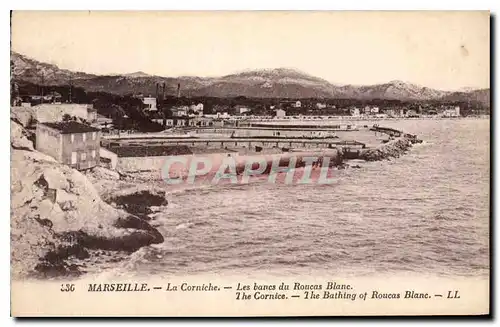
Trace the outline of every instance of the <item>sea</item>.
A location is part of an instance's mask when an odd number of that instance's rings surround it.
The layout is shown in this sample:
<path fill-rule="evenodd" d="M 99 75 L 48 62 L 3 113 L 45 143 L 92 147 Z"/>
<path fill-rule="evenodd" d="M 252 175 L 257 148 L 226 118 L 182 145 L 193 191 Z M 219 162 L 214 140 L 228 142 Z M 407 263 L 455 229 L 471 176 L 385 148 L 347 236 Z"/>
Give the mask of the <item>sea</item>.
<path fill-rule="evenodd" d="M 265 178 L 256 178 L 248 184 L 229 184 L 205 185 L 171 189 L 167 186 L 169 207 L 155 218 L 155 225 L 165 238 L 165 243 L 144 247 L 112 268 L 134 276 L 241 275 L 251 276 L 258 273 L 289 276 L 323 274 L 350 276 L 377 276 L 382 274 L 405 273 L 439 276 L 488 276 L 490 265 L 490 119 L 415 120 L 376 121 L 378 125 L 396 128 L 417 135 L 423 142 L 412 147 L 407 154 L 397 158 L 376 162 L 357 162 L 359 169 L 348 168 L 336 171 L 332 184 L 272 184 Z"/>

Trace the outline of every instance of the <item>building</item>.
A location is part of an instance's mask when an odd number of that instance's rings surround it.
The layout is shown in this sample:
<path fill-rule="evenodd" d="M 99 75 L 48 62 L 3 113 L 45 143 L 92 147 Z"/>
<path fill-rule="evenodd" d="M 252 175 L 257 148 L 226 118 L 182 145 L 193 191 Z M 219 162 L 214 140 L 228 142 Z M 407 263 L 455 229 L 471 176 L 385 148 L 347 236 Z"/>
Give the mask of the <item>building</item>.
<path fill-rule="evenodd" d="M 326 103 L 316 103 L 316 108 L 319 109 L 323 109 L 327 107 Z"/>
<path fill-rule="evenodd" d="M 101 137 L 100 130 L 91 126 L 73 121 L 66 122 L 54 122 L 38 123 L 36 130 L 36 149 L 41 152 L 53 157 L 58 161 L 71 167 L 80 170 L 91 168 L 97 166 L 100 161 L 100 139 Z"/>
<path fill-rule="evenodd" d="M 134 172 L 148 170 L 161 170 L 165 164 L 165 160 L 170 156 L 181 156 L 185 155 L 190 156 L 193 152 L 189 147 L 184 145 L 155 145 L 131 146 L 121 145 L 123 146 L 110 147 L 106 150 L 115 154 L 117 158 L 116 168 L 122 172 L 127 172 L 129 171 Z"/>
<path fill-rule="evenodd" d="M 61 104 L 62 102 L 62 97 L 60 93 L 56 92 L 51 92 L 47 94 L 42 96 L 43 95 L 31 95 L 23 96 L 22 99 L 23 102 L 28 102 L 32 105 L 46 104 L 50 103 L 55 104 Z"/>
<path fill-rule="evenodd" d="M 217 112 L 216 114 L 216 118 L 221 119 L 228 119 L 232 117 L 226 112 Z"/>
<path fill-rule="evenodd" d="M 445 109 L 442 113 L 442 116 L 445 117 L 460 117 L 460 108 L 459 106 L 455 106 L 457 107 Z"/>
<path fill-rule="evenodd" d="M 275 117 L 278 118 L 282 118 L 286 116 L 286 111 L 282 109 L 277 109 L 275 112 Z"/>
<path fill-rule="evenodd" d="M 384 112 L 388 117 L 396 117 L 397 115 L 396 111 L 393 109 L 385 109 Z"/>
<path fill-rule="evenodd" d="M 191 118 L 188 124 L 190 126 L 204 127 L 208 127 L 213 125 L 213 119 L 206 117 L 196 117 L 192 119 Z"/>
<path fill-rule="evenodd" d="M 419 116 L 416 110 L 410 109 L 408 111 L 407 109 L 406 116 L 407 117 L 411 117 L 409 118 L 415 117 L 419 117 Z"/>
<path fill-rule="evenodd" d="M 68 115 L 72 117 L 76 117 L 91 123 L 97 121 L 97 110 L 93 108 L 93 104 L 82 104 L 66 103 L 62 104 L 52 103 L 46 103 L 38 105 L 32 107 L 35 111 L 37 121 L 41 123 L 50 122 L 55 122 L 62 121 L 64 116 Z"/>
<path fill-rule="evenodd" d="M 351 108 L 350 112 L 351 114 L 351 116 L 358 117 L 360 116 L 360 112 L 359 108 L 358 108 L 354 107 L 356 108 Z"/>
<path fill-rule="evenodd" d="M 246 106 L 240 105 L 236 105 L 234 108 L 234 113 L 237 115 L 242 114 L 246 112 L 250 112 L 250 108 L 249 108 Z"/>
<path fill-rule="evenodd" d="M 295 108 L 301 108 L 301 101 L 296 101 L 294 105 Z"/>
<path fill-rule="evenodd" d="M 179 118 L 175 117 L 177 118 L 168 118 L 164 120 L 165 122 L 164 128 L 177 127 L 181 127 L 188 126 L 189 123 L 187 122 L 190 121 L 186 118 Z M 163 121 L 160 119 L 157 121 L 160 123 Z"/>
<path fill-rule="evenodd" d="M 171 110 L 173 116 L 176 117 L 183 117 L 187 116 L 189 111 L 189 107 L 187 106 L 175 106 L 169 109 Z"/>
<path fill-rule="evenodd" d="M 144 105 L 144 110 L 147 111 L 157 111 L 157 98 L 153 97 L 144 97 L 141 99 Z"/>
<path fill-rule="evenodd" d="M 370 112 L 373 114 L 379 114 L 380 110 L 379 111 L 379 107 L 371 107 Z"/>
<path fill-rule="evenodd" d="M 199 104 L 194 104 L 190 105 L 189 109 L 191 110 L 196 114 L 201 115 L 203 114 L 204 106 L 202 103 L 197 103 Z"/>

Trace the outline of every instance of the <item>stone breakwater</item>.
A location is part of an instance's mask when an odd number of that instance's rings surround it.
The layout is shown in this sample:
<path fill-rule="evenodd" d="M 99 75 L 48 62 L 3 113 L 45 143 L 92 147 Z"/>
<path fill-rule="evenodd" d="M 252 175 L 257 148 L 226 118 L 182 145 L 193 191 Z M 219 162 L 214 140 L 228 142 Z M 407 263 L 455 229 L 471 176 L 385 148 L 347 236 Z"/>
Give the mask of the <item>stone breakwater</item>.
<path fill-rule="evenodd" d="M 421 143 L 421 140 L 418 140 L 415 135 L 406 134 L 401 137 L 391 140 L 386 143 L 379 146 L 375 148 L 365 149 L 360 150 L 358 154 L 358 158 L 367 161 L 377 161 L 386 159 L 391 158 L 397 158 L 404 154 L 416 143 Z"/>

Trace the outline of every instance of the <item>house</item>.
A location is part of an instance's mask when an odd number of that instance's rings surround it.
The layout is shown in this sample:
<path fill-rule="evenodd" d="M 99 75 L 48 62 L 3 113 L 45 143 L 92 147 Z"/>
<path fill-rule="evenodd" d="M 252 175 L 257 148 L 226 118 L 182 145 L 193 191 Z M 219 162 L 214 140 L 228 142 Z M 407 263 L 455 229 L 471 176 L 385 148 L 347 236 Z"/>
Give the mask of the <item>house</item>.
<path fill-rule="evenodd" d="M 154 97 L 144 97 L 141 99 L 144 105 L 144 110 L 147 111 L 157 111 L 157 99 Z"/>
<path fill-rule="evenodd" d="M 202 103 L 197 103 L 199 104 L 194 104 L 190 105 L 189 109 L 193 111 L 195 113 L 199 115 L 203 114 L 204 106 Z"/>
<path fill-rule="evenodd" d="M 275 112 L 275 117 L 278 118 L 282 118 L 286 116 L 286 111 L 282 109 L 277 109 Z"/>
<path fill-rule="evenodd" d="M 443 117 L 460 117 L 460 108 L 461 107 L 457 106 L 453 108 L 448 108 L 443 111 L 442 114 Z"/>
<path fill-rule="evenodd" d="M 176 118 L 169 118 L 164 120 L 165 124 L 164 126 L 165 128 L 169 127 L 181 127 L 188 126 L 189 124 L 189 120 L 186 118 L 180 118 L 174 117 Z M 162 120 L 157 121 L 160 123 L 161 121 Z"/>
<path fill-rule="evenodd" d="M 188 115 L 189 107 L 187 106 L 175 106 L 169 109 L 171 110 L 173 116 L 176 117 L 183 117 Z"/>
<path fill-rule="evenodd" d="M 204 127 L 208 127 L 213 125 L 213 119 L 206 117 L 196 117 L 192 119 L 190 119 L 188 124 L 189 126 Z"/>
<path fill-rule="evenodd" d="M 68 115 L 72 117 L 76 117 L 89 122 L 95 122 L 97 119 L 97 110 L 93 108 L 93 104 L 82 104 L 66 103 L 62 104 L 52 103 L 44 103 L 32 107 L 35 111 L 37 121 L 42 123 L 47 122 L 55 122 L 62 121 L 64 116 Z"/>
<path fill-rule="evenodd" d="M 319 109 L 323 109 L 327 107 L 326 103 L 316 103 L 316 108 Z"/>
<path fill-rule="evenodd" d="M 371 107 L 370 110 L 371 113 L 374 114 L 378 114 L 379 112 L 379 107 Z"/>
<path fill-rule="evenodd" d="M 294 105 L 295 108 L 301 108 L 301 101 L 296 101 Z"/>
<path fill-rule="evenodd" d="M 66 122 L 52 122 L 38 123 L 36 130 L 36 149 L 41 152 L 53 157 L 59 162 L 80 170 L 91 168 L 97 166 L 100 161 L 100 142 L 101 134 L 99 129 L 88 125 L 73 121 Z"/>
<path fill-rule="evenodd" d="M 358 117 L 360 116 L 360 109 L 355 107 L 350 110 L 351 116 Z"/>
<path fill-rule="evenodd" d="M 417 112 L 415 111 L 417 110 L 411 109 L 409 110 L 407 110 L 406 115 L 406 117 L 410 117 L 410 118 L 414 117 L 418 117 L 419 116 Z"/>
<path fill-rule="evenodd" d="M 234 113 L 237 115 L 242 114 L 246 112 L 249 112 L 250 110 L 251 109 L 246 106 L 240 105 L 236 105 L 234 108 Z"/>
<path fill-rule="evenodd" d="M 395 110 L 393 109 L 385 109 L 384 112 L 388 117 L 396 117 L 397 115 Z"/>

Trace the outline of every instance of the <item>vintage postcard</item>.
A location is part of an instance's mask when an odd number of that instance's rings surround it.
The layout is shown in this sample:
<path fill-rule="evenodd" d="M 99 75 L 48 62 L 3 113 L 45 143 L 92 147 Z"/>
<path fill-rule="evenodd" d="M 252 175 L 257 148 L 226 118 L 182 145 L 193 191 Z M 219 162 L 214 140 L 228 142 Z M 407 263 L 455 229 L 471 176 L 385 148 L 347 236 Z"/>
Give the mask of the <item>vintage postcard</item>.
<path fill-rule="evenodd" d="M 432 315 L 489 315 L 490 308 L 490 13 L 486 11 L 417 12 L 242 11 L 238 12 L 114 11 L 13 11 L 11 21 L 11 315 L 17 317 L 62 316 L 161 316 L 168 317 Z"/>

